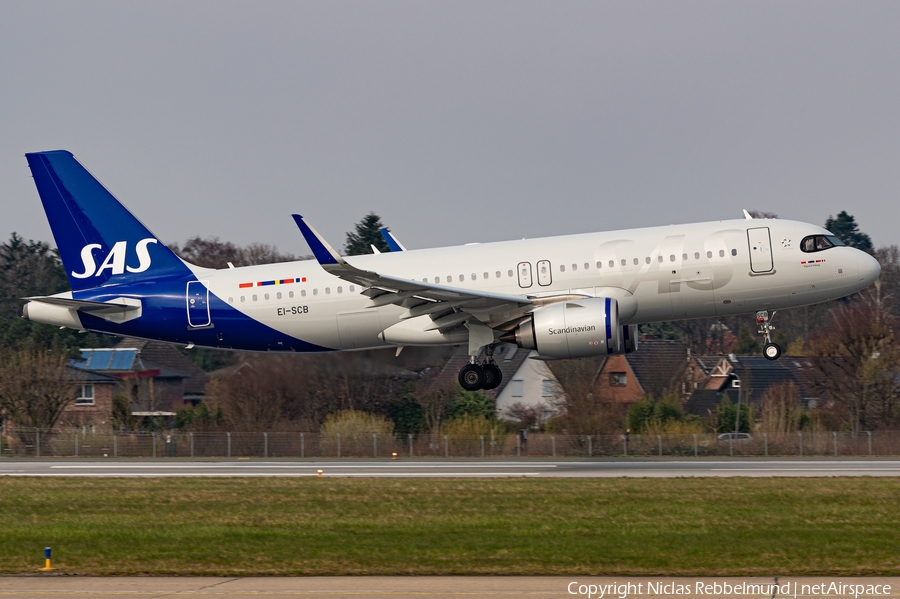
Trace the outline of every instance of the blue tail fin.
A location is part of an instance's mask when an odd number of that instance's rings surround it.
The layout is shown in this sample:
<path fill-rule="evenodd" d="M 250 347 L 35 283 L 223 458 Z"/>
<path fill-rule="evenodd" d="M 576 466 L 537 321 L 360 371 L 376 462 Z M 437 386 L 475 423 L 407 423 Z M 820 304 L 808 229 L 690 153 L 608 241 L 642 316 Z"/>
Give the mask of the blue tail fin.
<path fill-rule="evenodd" d="M 173 274 L 186 274 L 190 272 L 185 263 L 164 245 L 84 168 L 68 151 L 59 150 L 25 154 L 72 288 L 76 291 L 111 283 L 125 282 Z"/>

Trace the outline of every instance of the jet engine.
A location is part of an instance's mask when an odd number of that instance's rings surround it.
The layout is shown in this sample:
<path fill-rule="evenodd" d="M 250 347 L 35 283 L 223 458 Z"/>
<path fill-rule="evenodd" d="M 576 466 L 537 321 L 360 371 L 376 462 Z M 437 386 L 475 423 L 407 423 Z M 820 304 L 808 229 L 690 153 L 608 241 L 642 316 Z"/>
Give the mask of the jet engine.
<path fill-rule="evenodd" d="M 620 338 L 623 328 L 618 323 L 618 303 L 615 298 L 599 297 L 558 303 L 536 309 L 530 317 L 499 339 L 514 343 L 523 348 L 537 350 L 541 357 L 551 359 L 564 359 L 623 353 L 627 351 L 626 347 L 637 347 L 633 336 L 626 341 Z M 628 330 L 633 334 L 637 331 Z"/>

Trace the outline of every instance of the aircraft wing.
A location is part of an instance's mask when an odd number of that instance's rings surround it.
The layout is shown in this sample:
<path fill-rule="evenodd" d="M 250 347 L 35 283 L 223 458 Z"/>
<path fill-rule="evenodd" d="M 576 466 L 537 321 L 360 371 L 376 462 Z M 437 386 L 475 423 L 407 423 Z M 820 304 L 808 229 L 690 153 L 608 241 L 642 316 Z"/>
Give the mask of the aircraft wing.
<path fill-rule="evenodd" d="M 340 278 L 368 289 L 366 293 L 373 300 L 369 307 L 376 307 L 393 304 L 408 308 L 407 318 L 428 314 L 436 315 L 440 312 L 460 308 L 468 312 L 484 313 L 485 317 L 492 313 L 519 309 L 533 305 L 531 299 L 525 296 L 495 293 L 433 284 L 385 275 L 355 267 L 347 262 L 299 215 L 292 215 L 322 268 Z"/>

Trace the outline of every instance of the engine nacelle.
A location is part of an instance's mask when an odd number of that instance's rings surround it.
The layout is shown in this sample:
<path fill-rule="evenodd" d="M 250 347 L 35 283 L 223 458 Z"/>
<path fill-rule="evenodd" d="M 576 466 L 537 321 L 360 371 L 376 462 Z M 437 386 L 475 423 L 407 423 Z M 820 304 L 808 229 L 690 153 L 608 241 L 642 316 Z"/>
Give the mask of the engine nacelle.
<path fill-rule="evenodd" d="M 537 350 L 541 357 L 553 359 L 577 358 L 622 353 L 626 351 L 622 346 L 620 335 L 621 328 L 618 322 L 618 304 L 615 298 L 599 297 L 559 303 L 537 309 L 531 314 L 531 318 L 500 339 L 514 342 L 520 347 Z"/>

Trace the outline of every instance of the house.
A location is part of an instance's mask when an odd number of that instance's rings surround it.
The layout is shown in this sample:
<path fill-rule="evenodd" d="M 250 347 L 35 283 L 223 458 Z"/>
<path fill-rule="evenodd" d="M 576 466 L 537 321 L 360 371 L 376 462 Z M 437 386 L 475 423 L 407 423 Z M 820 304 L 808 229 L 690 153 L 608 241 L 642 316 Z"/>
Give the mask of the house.
<path fill-rule="evenodd" d="M 555 414 L 551 404 L 557 390 L 557 381 L 544 361 L 530 359 L 536 352 L 522 349 L 513 344 L 500 343 L 494 348 L 494 359 L 502 374 L 501 384 L 495 389 L 481 391 L 486 395 L 496 399 L 497 416 L 505 417 L 510 406 L 520 404 L 526 407 L 539 409 L 545 419 Z M 446 358 L 442 366 L 429 375 L 427 386 L 428 390 L 446 390 L 455 389 L 458 385 L 458 371 L 470 360 L 465 347 L 456 347 Z M 480 354 L 479 359 L 485 357 Z"/>
<path fill-rule="evenodd" d="M 695 388 L 707 378 L 703 368 L 691 355 L 687 346 L 680 341 L 660 340 L 641 340 L 638 351 L 633 353 L 610 356 L 604 360 L 598 371 L 595 384 L 598 393 L 617 402 L 624 403 L 635 402 L 649 395 L 657 398 L 674 393 L 685 399 Z"/>
<path fill-rule="evenodd" d="M 80 358 L 69 362 L 67 372 L 75 387 L 76 400 L 63 411 L 59 423 L 80 426 L 112 423 L 115 396 L 125 396 L 130 415 L 138 417 L 172 417 L 178 409 L 199 403 L 209 376 L 170 344 L 146 340 L 126 338 L 112 348 L 85 348 L 80 350 Z"/>
<path fill-rule="evenodd" d="M 820 376 L 812 361 L 808 358 L 786 356 L 779 360 L 772 361 L 759 356 L 739 356 L 732 354 L 725 356 L 697 356 L 697 362 L 707 371 L 707 377 L 703 385 L 694 392 L 685 404 L 686 413 L 706 417 L 713 413 L 723 397 L 728 397 L 733 404 L 740 401 L 758 405 L 770 389 L 778 385 L 787 384 L 795 385 L 799 392 L 801 404 L 806 408 L 815 409 L 821 401 L 816 382 Z"/>

